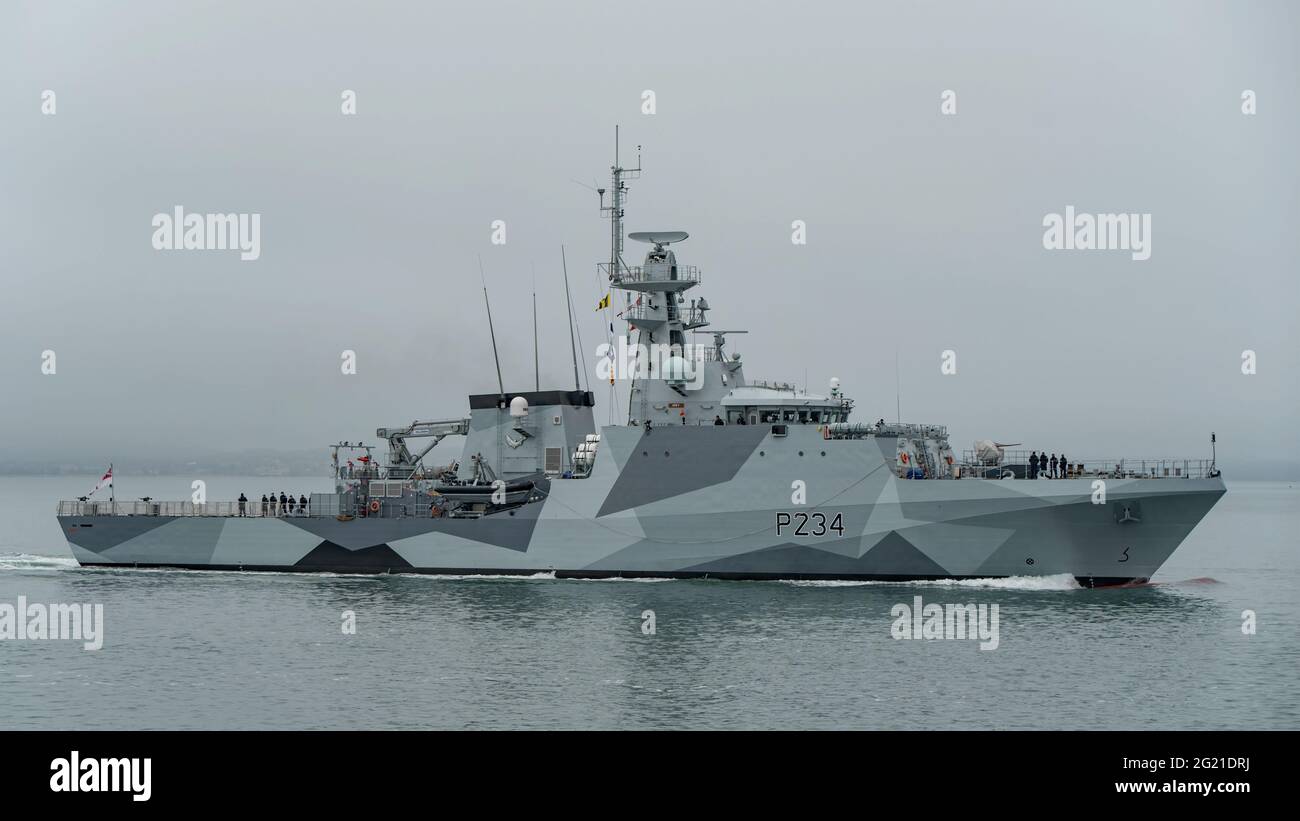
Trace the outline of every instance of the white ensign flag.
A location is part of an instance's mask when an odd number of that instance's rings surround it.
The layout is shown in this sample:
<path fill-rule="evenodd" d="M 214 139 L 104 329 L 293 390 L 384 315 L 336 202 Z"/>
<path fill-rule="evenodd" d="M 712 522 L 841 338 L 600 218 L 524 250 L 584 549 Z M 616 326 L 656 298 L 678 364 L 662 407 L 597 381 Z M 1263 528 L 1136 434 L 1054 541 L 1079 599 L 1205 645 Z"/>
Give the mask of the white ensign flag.
<path fill-rule="evenodd" d="M 92 496 L 97 492 L 107 486 L 111 486 L 113 481 L 112 472 L 112 468 L 111 466 L 88 496 Z"/>

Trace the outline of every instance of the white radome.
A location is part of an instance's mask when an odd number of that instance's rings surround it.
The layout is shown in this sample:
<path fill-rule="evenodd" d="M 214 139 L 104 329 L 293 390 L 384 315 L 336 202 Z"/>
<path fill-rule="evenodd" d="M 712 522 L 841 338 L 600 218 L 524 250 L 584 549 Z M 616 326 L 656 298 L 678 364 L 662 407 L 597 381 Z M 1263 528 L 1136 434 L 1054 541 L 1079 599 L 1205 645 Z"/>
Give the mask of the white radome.
<path fill-rule="evenodd" d="M 512 417 L 520 418 L 528 415 L 528 404 L 526 399 L 521 396 L 516 396 L 510 402 L 509 412 Z"/>

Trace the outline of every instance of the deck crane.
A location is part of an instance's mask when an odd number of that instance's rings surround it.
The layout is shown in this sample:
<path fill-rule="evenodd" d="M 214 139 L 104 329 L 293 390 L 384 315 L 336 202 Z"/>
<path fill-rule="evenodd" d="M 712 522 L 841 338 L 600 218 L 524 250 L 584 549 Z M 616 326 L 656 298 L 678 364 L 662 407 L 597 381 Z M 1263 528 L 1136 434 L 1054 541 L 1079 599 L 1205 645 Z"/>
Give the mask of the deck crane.
<path fill-rule="evenodd" d="M 395 428 L 378 428 L 375 435 L 388 441 L 389 449 L 388 476 L 392 478 L 407 478 L 416 472 L 423 457 L 446 437 L 452 435 L 466 435 L 470 428 L 470 417 L 457 419 L 430 421 L 416 421 L 407 426 Z M 429 438 L 433 440 L 419 454 L 413 456 L 406 443 L 407 438 Z"/>

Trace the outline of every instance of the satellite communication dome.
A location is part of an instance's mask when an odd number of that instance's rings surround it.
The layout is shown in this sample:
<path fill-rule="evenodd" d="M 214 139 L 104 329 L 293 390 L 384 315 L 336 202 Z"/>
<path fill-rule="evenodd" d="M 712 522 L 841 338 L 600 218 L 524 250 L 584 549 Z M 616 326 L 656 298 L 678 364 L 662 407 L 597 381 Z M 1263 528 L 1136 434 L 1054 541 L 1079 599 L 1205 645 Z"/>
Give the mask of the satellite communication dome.
<path fill-rule="evenodd" d="M 840 388 L 841 384 L 839 377 L 831 377 L 829 385 L 832 390 L 836 390 Z"/>
<path fill-rule="evenodd" d="M 683 384 L 694 379 L 694 369 L 691 363 L 681 356 L 673 356 L 667 360 L 663 368 L 663 379 L 670 384 Z"/>
<path fill-rule="evenodd" d="M 518 418 L 528 416 L 528 404 L 526 399 L 521 396 L 517 396 L 510 400 L 509 410 L 510 416 Z"/>

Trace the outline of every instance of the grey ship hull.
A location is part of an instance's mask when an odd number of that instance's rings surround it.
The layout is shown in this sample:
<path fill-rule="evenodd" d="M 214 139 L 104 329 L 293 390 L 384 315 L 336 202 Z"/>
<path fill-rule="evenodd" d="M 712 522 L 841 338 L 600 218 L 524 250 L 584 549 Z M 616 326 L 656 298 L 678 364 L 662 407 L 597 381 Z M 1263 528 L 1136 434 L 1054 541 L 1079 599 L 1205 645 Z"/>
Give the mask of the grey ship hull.
<path fill-rule="evenodd" d="M 59 516 L 75 559 L 90 566 L 364 573 L 501 574 L 553 573 L 558 577 L 704 577 L 728 579 L 800 579 L 913 580 L 1070 574 L 1089 586 L 1147 580 L 1226 492 L 1221 479 L 1106 479 L 1106 503 L 1093 504 L 1093 480 L 904 480 L 894 475 L 894 440 L 858 439 L 826 440 L 811 426 L 790 426 L 788 436 L 775 436 L 767 426 L 718 427 L 606 428 L 590 477 L 545 481 L 546 499 L 479 519 L 284 517 Z M 793 481 L 807 483 L 806 504 L 792 504 Z M 842 529 L 817 532 L 817 513 Z M 799 513 L 810 514 L 800 534 Z M 793 520 L 778 529 L 783 514 Z"/>

